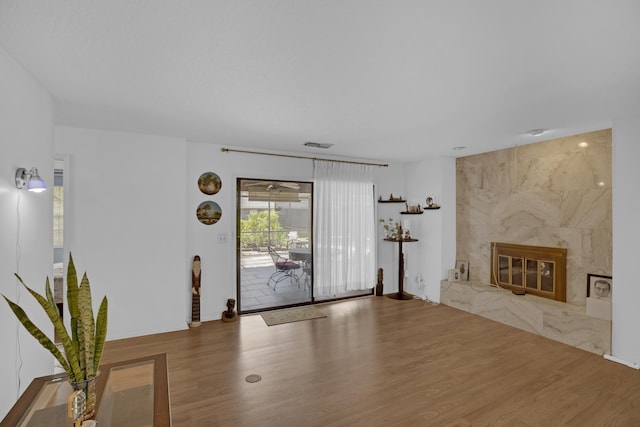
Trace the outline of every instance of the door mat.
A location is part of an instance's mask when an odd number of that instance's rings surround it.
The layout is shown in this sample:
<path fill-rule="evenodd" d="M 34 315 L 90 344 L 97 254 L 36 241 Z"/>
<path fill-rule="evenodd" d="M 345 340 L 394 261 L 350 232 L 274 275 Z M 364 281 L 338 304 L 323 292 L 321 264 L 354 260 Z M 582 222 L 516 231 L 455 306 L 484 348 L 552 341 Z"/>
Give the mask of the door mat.
<path fill-rule="evenodd" d="M 326 318 L 327 316 L 313 306 L 306 306 L 302 307 L 294 308 L 261 313 L 262 318 L 268 326 L 294 322 L 319 318 Z"/>

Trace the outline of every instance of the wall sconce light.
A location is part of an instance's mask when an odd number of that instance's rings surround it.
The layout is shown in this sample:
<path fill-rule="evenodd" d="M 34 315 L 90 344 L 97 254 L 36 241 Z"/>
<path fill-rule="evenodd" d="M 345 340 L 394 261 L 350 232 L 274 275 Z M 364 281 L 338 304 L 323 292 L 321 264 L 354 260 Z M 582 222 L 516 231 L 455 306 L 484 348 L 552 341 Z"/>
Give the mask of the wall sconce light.
<path fill-rule="evenodd" d="M 46 186 L 44 182 L 38 173 L 37 169 L 34 167 L 28 171 L 24 168 L 18 168 L 16 172 L 16 188 L 21 189 L 26 185 L 28 191 L 40 193 L 46 190 Z"/>

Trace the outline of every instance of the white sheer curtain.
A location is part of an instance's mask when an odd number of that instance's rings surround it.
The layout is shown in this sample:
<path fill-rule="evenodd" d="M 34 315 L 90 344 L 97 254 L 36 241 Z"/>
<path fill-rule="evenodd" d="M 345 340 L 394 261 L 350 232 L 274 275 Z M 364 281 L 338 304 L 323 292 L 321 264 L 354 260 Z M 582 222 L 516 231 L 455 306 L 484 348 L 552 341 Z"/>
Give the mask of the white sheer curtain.
<path fill-rule="evenodd" d="M 314 256 L 314 295 L 321 297 L 329 297 L 349 291 L 373 288 L 376 283 L 376 246 L 375 211 L 372 174 L 372 166 L 331 162 L 327 161 L 314 160 L 314 192 L 315 196 L 314 211 L 314 239 L 315 243 Z"/>

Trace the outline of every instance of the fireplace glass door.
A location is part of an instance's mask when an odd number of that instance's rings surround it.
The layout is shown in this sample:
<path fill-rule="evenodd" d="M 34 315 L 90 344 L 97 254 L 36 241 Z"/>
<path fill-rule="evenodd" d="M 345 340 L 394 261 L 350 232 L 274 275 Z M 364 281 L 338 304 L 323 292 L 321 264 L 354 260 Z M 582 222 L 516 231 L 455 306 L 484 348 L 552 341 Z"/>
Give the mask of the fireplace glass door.
<path fill-rule="evenodd" d="M 492 243 L 492 282 L 502 287 L 516 291 L 524 291 L 535 295 L 560 301 L 566 301 L 566 249 L 499 243 Z"/>

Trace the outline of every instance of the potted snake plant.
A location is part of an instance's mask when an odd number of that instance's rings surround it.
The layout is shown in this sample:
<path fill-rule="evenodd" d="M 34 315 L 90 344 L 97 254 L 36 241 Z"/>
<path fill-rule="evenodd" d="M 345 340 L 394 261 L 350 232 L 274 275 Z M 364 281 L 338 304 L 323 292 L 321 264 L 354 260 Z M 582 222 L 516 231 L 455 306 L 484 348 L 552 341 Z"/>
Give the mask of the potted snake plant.
<path fill-rule="evenodd" d="M 67 306 L 70 316 L 70 333 L 67 331 L 54 300 L 48 276 L 46 280 L 44 296 L 27 286 L 19 275 L 15 274 L 18 280 L 37 301 L 46 313 L 54 328 L 64 350 L 64 354 L 45 333 L 33 323 L 23 309 L 3 295 L 15 315 L 29 333 L 39 341 L 41 345 L 53 355 L 66 372 L 74 389 L 83 389 L 86 396 L 86 404 L 85 419 L 92 417 L 95 410 L 95 382 L 106 338 L 108 302 L 106 296 L 102 299 L 95 321 L 93 311 L 90 284 L 85 272 L 79 285 L 73 259 L 70 253 L 67 271 Z"/>

